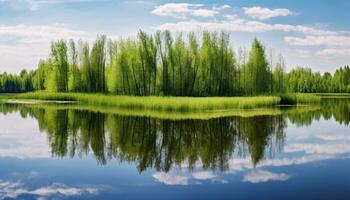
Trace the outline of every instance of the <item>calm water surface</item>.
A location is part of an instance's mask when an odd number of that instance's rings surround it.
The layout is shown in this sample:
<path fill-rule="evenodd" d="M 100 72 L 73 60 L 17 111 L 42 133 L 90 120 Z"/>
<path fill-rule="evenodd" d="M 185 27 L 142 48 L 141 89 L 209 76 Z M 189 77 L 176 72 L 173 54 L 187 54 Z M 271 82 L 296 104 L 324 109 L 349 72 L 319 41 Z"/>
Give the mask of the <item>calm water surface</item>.
<path fill-rule="evenodd" d="M 206 120 L 165 120 L 146 117 L 131 117 L 50 106 L 15 105 L 7 104 L 0 104 L 0 199 L 267 199 L 271 200 L 290 199 L 350 199 L 350 100 L 343 99 L 323 101 L 321 106 L 312 109 L 300 108 L 283 109 L 281 114 L 240 117 L 229 117 Z"/>

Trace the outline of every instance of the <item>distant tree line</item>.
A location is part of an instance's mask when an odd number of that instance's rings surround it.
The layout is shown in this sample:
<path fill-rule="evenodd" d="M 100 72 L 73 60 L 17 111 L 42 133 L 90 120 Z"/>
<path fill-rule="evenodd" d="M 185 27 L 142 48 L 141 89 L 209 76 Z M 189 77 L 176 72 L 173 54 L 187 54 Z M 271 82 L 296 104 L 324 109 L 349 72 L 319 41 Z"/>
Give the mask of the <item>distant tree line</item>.
<path fill-rule="evenodd" d="M 345 66 L 338 69 L 336 71 L 333 75 L 328 72 L 322 74 L 318 72 L 314 72 L 309 68 L 304 68 L 300 67 L 293 69 L 288 73 L 286 74 L 285 83 L 286 90 L 290 92 L 314 93 L 319 92 L 325 93 L 329 92 L 334 93 L 350 93 L 350 70 L 349 66 Z"/>
<path fill-rule="evenodd" d="M 32 91 L 34 90 L 33 84 L 33 80 L 34 72 L 27 72 L 26 70 L 22 70 L 20 74 L 18 75 L 8 74 L 6 73 L 0 74 L 0 93 L 18 93 Z"/>
<path fill-rule="evenodd" d="M 273 58 L 266 55 L 266 49 L 259 40 L 254 39 L 250 51 L 241 48 L 235 53 L 230 43 L 230 35 L 224 32 L 218 33 L 203 32 L 199 35 L 193 33 L 173 35 L 168 31 L 150 34 L 140 31 L 136 38 L 114 41 L 103 36 L 97 38 L 90 49 L 88 42 L 80 42 L 59 40 L 51 43 L 51 52 L 48 58 L 40 61 L 37 70 L 30 72 L 24 71 L 19 75 L 2 74 L 0 81 L 0 92 L 23 92 L 35 90 L 43 90 L 55 92 L 75 92 L 108 93 L 123 95 L 147 96 L 151 95 L 170 96 L 229 96 L 252 95 L 292 92 L 350 92 L 350 70 L 348 66 L 338 69 L 335 74 L 314 72 L 309 68 L 298 67 L 286 74 L 285 67 L 285 61 L 281 55 L 272 63 Z"/>

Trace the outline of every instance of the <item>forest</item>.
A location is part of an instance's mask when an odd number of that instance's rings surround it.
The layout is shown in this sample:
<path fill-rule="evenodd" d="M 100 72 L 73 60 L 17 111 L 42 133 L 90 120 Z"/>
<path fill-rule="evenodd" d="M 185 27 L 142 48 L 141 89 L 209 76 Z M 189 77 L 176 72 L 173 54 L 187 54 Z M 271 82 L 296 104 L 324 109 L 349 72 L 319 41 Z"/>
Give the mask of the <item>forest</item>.
<path fill-rule="evenodd" d="M 342 67 L 336 70 L 334 74 L 314 72 L 308 67 L 297 67 L 287 72 L 284 59 L 281 54 L 275 58 L 267 54 L 265 46 L 255 37 L 248 52 L 245 48 L 239 48 L 236 52 L 231 44 L 230 34 L 225 32 L 217 33 L 204 32 L 200 34 L 191 33 L 174 35 L 167 31 L 148 34 L 140 30 L 136 38 L 120 39 L 116 41 L 109 39 L 105 36 L 98 36 L 91 46 L 88 42 L 70 40 L 70 41 L 61 40 L 52 42 L 49 57 L 39 62 L 37 69 L 29 72 L 24 70 L 18 75 L 4 73 L 0 75 L 0 93 L 17 93 L 33 91 L 68 92 L 95 93 L 107 93 L 119 95 L 146 96 L 192 96 L 196 97 L 225 96 L 249 96 L 265 94 L 277 94 L 289 92 L 312 93 L 341 93 L 350 92 L 350 70 L 349 66 Z"/>

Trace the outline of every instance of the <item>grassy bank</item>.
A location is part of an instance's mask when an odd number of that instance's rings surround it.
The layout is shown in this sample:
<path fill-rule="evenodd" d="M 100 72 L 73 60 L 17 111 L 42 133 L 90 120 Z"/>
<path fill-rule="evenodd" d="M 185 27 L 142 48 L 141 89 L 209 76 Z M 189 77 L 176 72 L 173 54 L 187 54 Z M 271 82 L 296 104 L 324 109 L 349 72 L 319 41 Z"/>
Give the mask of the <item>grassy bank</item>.
<path fill-rule="evenodd" d="M 31 93 L 19 94 L 14 98 L 21 99 L 52 100 L 57 101 L 75 101 L 81 104 L 96 106 L 105 106 L 126 109 L 150 110 L 167 111 L 182 111 L 180 112 L 189 111 L 212 110 L 242 109 L 268 107 L 278 105 L 280 101 L 280 97 L 274 96 L 244 97 L 205 97 L 201 98 L 195 97 L 144 97 L 124 96 L 120 96 L 97 94 L 60 93 L 55 93 L 37 92 L 35 93 Z"/>
<path fill-rule="evenodd" d="M 284 105 L 291 105 L 309 103 L 319 102 L 321 98 L 314 95 L 308 94 L 290 94 L 278 96 L 268 96 L 246 97 L 146 97 L 124 96 L 120 96 L 100 94 L 65 93 L 34 92 L 35 93 L 28 93 L 16 95 L 14 99 L 29 99 L 49 101 L 74 101 L 81 105 L 100 106 L 123 109 L 144 110 L 164 111 L 169 112 L 179 112 L 202 111 L 218 111 L 236 109 L 267 108 L 283 104 Z"/>
<path fill-rule="evenodd" d="M 297 93 L 287 93 L 289 94 L 284 94 L 280 95 L 281 100 L 280 103 L 282 105 L 291 105 L 308 104 L 318 103 L 321 101 L 321 97 L 315 94 Z"/>
<path fill-rule="evenodd" d="M 326 98 L 350 98 L 350 93 L 316 93 L 315 95 L 319 96 L 317 97 Z"/>
<path fill-rule="evenodd" d="M 0 94 L 0 103 L 5 100 L 10 99 L 15 97 L 17 95 L 11 94 Z"/>

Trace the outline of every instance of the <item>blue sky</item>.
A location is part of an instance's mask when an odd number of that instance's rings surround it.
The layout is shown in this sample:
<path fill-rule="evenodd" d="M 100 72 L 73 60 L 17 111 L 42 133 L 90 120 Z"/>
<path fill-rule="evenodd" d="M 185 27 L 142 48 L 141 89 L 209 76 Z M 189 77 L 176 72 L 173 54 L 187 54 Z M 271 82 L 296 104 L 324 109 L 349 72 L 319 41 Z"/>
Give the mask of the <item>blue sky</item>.
<path fill-rule="evenodd" d="M 310 0 L 235 0 L 199 1 L 125 0 L 0 0 L 0 72 L 19 72 L 21 68 L 34 69 L 41 58 L 47 58 L 49 51 L 50 41 L 60 39 L 81 39 L 91 41 L 99 34 L 106 34 L 112 38 L 134 36 L 140 28 L 150 33 L 159 30 L 169 29 L 174 32 L 202 31 L 203 30 L 218 31 L 222 30 L 231 32 L 232 46 L 236 49 L 240 47 L 249 47 L 253 38 L 258 37 L 265 45 L 268 53 L 272 49 L 273 54 L 281 54 L 285 57 L 288 69 L 297 66 L 307 66 L 321 72 L 328 71 L 333 72 L 336 68 L 350 63 L 350 29 L 349 18 L 350 0 L 326 0 L 322 1 Z"/>

